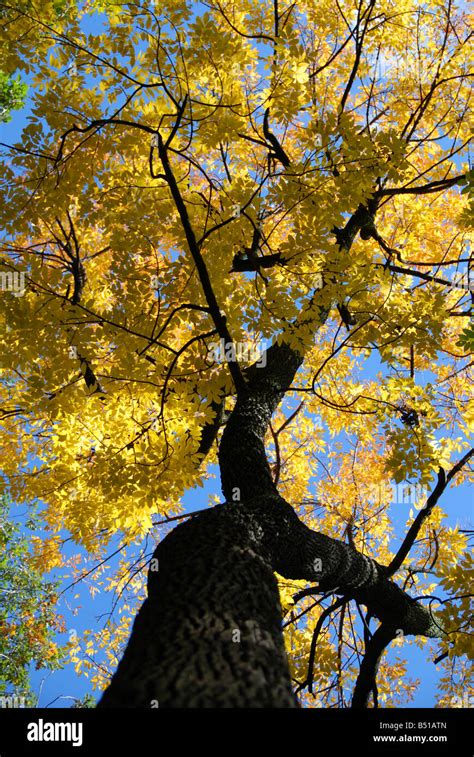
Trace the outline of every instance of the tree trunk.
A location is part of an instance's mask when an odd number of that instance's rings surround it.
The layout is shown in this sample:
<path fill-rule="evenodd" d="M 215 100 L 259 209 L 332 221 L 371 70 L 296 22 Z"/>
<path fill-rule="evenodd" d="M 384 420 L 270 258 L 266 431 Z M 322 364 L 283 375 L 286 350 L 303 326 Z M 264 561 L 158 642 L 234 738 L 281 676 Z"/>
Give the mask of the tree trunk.
<path fill-rule="evenodd" d="M 159 571 L 149 571 L 148 596 L 135 621 L 131 639 L 112 683 L 101 701 L 101 706 L 220 707 L 292 707 L 297 704 L 290 685 L 287 661 L 281 631 L 281 612 L 278 590 L 268 554 L 262 548 L 258 522 L 239 505 L 217 507 L 177 527 L 157 548 L 155 556 L 159 561 Z"/>

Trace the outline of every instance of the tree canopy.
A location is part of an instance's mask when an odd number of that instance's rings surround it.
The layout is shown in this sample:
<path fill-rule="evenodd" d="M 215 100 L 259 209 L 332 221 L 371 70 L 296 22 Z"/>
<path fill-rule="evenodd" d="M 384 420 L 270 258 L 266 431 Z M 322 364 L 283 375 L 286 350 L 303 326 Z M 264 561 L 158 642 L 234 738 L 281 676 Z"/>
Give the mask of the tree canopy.
<path fill-rule="evenodd" d="M 0 69 L 8 77 L 26 75 L 31 87 L 31 109 L 20 141 L 2 147 L 1 205 L 0 316 L 4 340 L 0 389 L 2 473 L 5 488 L 17 503 L 43 503 L 42 520 L 50 535 L 35 546 L 44 572 L 65 562 L 60 535 L 67 533 L 99 561 L 116 535 L 126 544 L 141 543 L 156 524 L 183 514 L 183 494 L 212 480 L 220 435 L 251 364 L 265 363 L 267 346 L 285 343 L 302 356 L 302 364 L 272 419 L 265 443 L 275 484 L 307 526 L 342 540 L 390 568 L 395 580 L 418 597 L 429 597 L 442 631 L 436 647 L 446 666 L 440 698 L 457 690 L 451 673 L 455 662 L 463 681 L 465 662 L 474 652 L 469 634 L 469 536 L 443 507 L 443 494 L 470 477 L 472 406 L 472 173 L 469 160 L 470 118 L 469 46 L 472 34 L 463 4 L 433 0 L 303 0 L 269 3 L 257 0 L 55 3 L 34 1 L 0 5 Z M 305 593 L 305 581 L 280 580 L 290 673 L 306 705 L 347 704 L 368 641 L 366 617 L 359 606 Z M 378 702 L 391 705 L 408 701 L 415 688 L 401 650 L 398 662 L 383 661 L 378 671 Z M 140 593 L 144 576 L 122 561 L 112 576 L 98 568 L 94 587 L 121 591 L 128 580 Z M 131 619 L 128 611 L 104 636 L 89 635 L 88 653 L 124 643 Z M 76 652 L 76 659 L 101 687 L 106 679 Z M 408 490 L 411 507 L 393 495 Z M 217 484 L 211 501 L 221 501 Z"/>

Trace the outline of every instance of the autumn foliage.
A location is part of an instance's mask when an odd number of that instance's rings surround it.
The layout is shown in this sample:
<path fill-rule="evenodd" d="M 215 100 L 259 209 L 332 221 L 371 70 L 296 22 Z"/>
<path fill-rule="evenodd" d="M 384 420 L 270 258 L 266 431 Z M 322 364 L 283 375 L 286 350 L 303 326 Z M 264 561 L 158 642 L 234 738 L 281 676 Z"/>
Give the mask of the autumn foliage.
<path fill-rule="evenodd" d="M 272 420 L 266 448 L 278 490 L 311 528 L 347 542 L 388 566 L 431 493 L 440 487 L 393 577 L 414 596 L 431 596 L 444 634 L 436 641 L 396 639 L 397 658 L 383 658 L 377 681 L 379 706 L 405 705 L 418 685 L 404 658 L 404 644 L 423 645 L 430 660 L 442 656 L 438 702 L 464 691 L 467 661 L 474 653 L 468 628 L 471 563 L 466 530 L 444 504 L 448 489 L 469 479 L 473 335 L 470 311 L 474 276 L 471 272 L 472 178 L 469 161 L 469 22 L 463 4 L 412 0 L 299 0 L 295 3 L 231 0 L 201 4 L 177 0 L 62 4 L 33 1 L 0 5 L 0 71 L 28 79 L 29 121 L 16 144 L 2 146 L 0 284 L 0 322 L 4 340 L 0 389 L 2 479 L 12 500 L 27 507 L 40 501 L 47 537 L 33 546 L 43 572 L 60 567 L 74 581 L 124 543 L 128 550 L 110 571 L 105 563 L 87 578 L 92 592 L 109 591 L 122 598 L 114 621 L 70 647 L 78 669 L 102 689 L 114 666 L 144 587 L 145 537 L 162 538 L 169 518 L 183 514 L 183 494 L 205 484 L 207 495 L 195 494 L 202 507 L 221 500 L 216 472 L 217 444 L 200 449 L 202 430 L 222 410 L 222 421 L 232 410 L 242 371 L 273 342 L 284 342 L 305 355 L 303 365 Z M 300 593 L 307 584 L 281 579 L 283 621 L 293 680 L 306 706 L 347 705 L 365 649 L 364 609 L 347 603 L 327 613 L 318 637 L 315 670 L 307 686 L 314 628 L 333 600 Z M 242 346 L 238 360 L 216 359 L 220 339 Z M 305 309 L 329 313 L 319 330 L 297 317 Z M 91 556 L 67 558 L 61 548 L 67 534 Z M 357 212 L 360 232 L 347 245 L 348 224 Z"/>

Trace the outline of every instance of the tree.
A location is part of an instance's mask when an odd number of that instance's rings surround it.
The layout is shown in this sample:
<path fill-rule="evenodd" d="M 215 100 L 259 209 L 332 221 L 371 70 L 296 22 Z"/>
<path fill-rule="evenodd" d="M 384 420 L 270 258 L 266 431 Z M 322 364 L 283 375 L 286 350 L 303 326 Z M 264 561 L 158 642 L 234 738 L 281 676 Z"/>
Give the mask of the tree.
<path fill-rule="evenodd" d="M 3 495 L 0 501 L 0 543 L 2 550 L 0 561 L 0 696 L 1 706 L 25 706 L 35 700 L 29 681 L 29 667 L 33 662 L 37 668 L 53 670 L 61 666 L 64 654 L 54 641 L 54 634 L 61 629 L 61 620 L 54 611 L 57 600 L 57 587 L 55 582 L 43 580 L 41 567 L 36 560 L 25 533 L 21 533 L 19 525 L 14 521 L 7 498 Z M 32 542 L 37 537 L 30 535 L 38 526 L 38 518 L 31 512 L 27 525 Z"/>
<path fill-rule="evenodd" d="M 408 699 L 412 688 L 403 662 L 387 663 L 383 652 L 410 637 L 438 639 L 439 656 L 451 661 L 473 652 L 464 630 L 469 619 L 467 538 L 458 526 L 446 526 L 440 500 L 448 487 L 466 480 L 473 451 L 468 445 L 470 343 L 470 195 L 467 62 L 470 33 L 464 11 L 453 3 L 383 2 L 208 2 L 202 12 L 184 0 L 157 3 L 84 3 L 58 17 L 34 2 L 26 11 L 1 4 L 7 19 L 4 70 L 34 70 L 36 86 L 31 117 L 19 143 L 4 150 L 2 259 L 4 288 L 1 304 L 8 349 L 3 368 L 11 383 L 3 395 L 4 475 L 17 501 L 43 500 L 52 542 L 63 528 L 94 554 L 119 532 L 128 544 L 148 534 L 158 513 L 162 523 L 184 519 L 159 542 L 149 564 L 147 592 L 120 663 L 99 706 L 296 706 L 300 703 L 369 706 Z M 184 492 L 207 481 L 218 462 L 224 502 L 184 518 L 179 507 Z M 390 482 L 416 490 L 417 515 L 402 508 L 406 534 L 400 538 Z"/>
<path fill-rule="evenodd" d="M 11 109 L 20 109 L 23 105 L 27 90 L 27 86 L 16 77 L 8 76 L 0 71 L 0 122 L 7 122 L 11 120 Z"/>

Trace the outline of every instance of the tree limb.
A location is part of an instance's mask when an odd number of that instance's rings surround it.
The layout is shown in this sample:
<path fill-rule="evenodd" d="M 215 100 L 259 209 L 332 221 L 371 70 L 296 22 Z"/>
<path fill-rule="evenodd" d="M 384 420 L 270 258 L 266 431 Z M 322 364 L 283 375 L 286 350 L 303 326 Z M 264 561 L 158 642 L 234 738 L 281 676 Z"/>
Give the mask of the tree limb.
<path fill-rule="evenodd" d="M 466 177 L 465 173 L 448 179 L 438 180 L 433 181 L 421 186 L 413 187 L 406 186 L 404 187 L 394 187 L 384 188 L 377 191 L 377 196 L 381 197 L 386 196 L 392 196 L 406 194 L 425 194 L 440 191 L 461 183 Z"/>
<path fill-rule="evenodd" d="M 470 449 L 453 467 L 447 475 L 441 466 L 438 471 L 438 479 L 435 487 L 429 496 L 425 506 L 418 514 L 411 525 L 400 548 L 387 569 L 387 575 L 392 576 L 401 566 L 413 545 L 417 537 L 424 522 L 429 516 L 436 505 L 447 486 L 453 478 L 471 458 L 474 454 L 474 449 Z"/>
<path fill-rule="evenodd" d="M 167 148 L 159 132 L 158 134 L 158 150 L 166 178 L 181 221 L 191 255 L 194 261 L 208 306 L 217 331 L 226 344 L 233 344 L 232 340 L 226 324 L 226 317 L 221 311 L 213 290 L 208 271 L 190 221 L 186 206 L 181 194 L 169 161 Z M 227 361 L 237 392 L 245 391 L 245 383 L 237 361 Z"/>
<path fill-rule="evenodd" d="M 397 629 L 388 625 L 382 623 L 372 636 L 366 647 L 366 651 L 362 661 L 359 673 L 354 690 L 351 705 L 352 708 L 367 708 L 370 696 L 376 685 L 376 677 L 382 656 L 386 648 L 397 635 Z"/>

